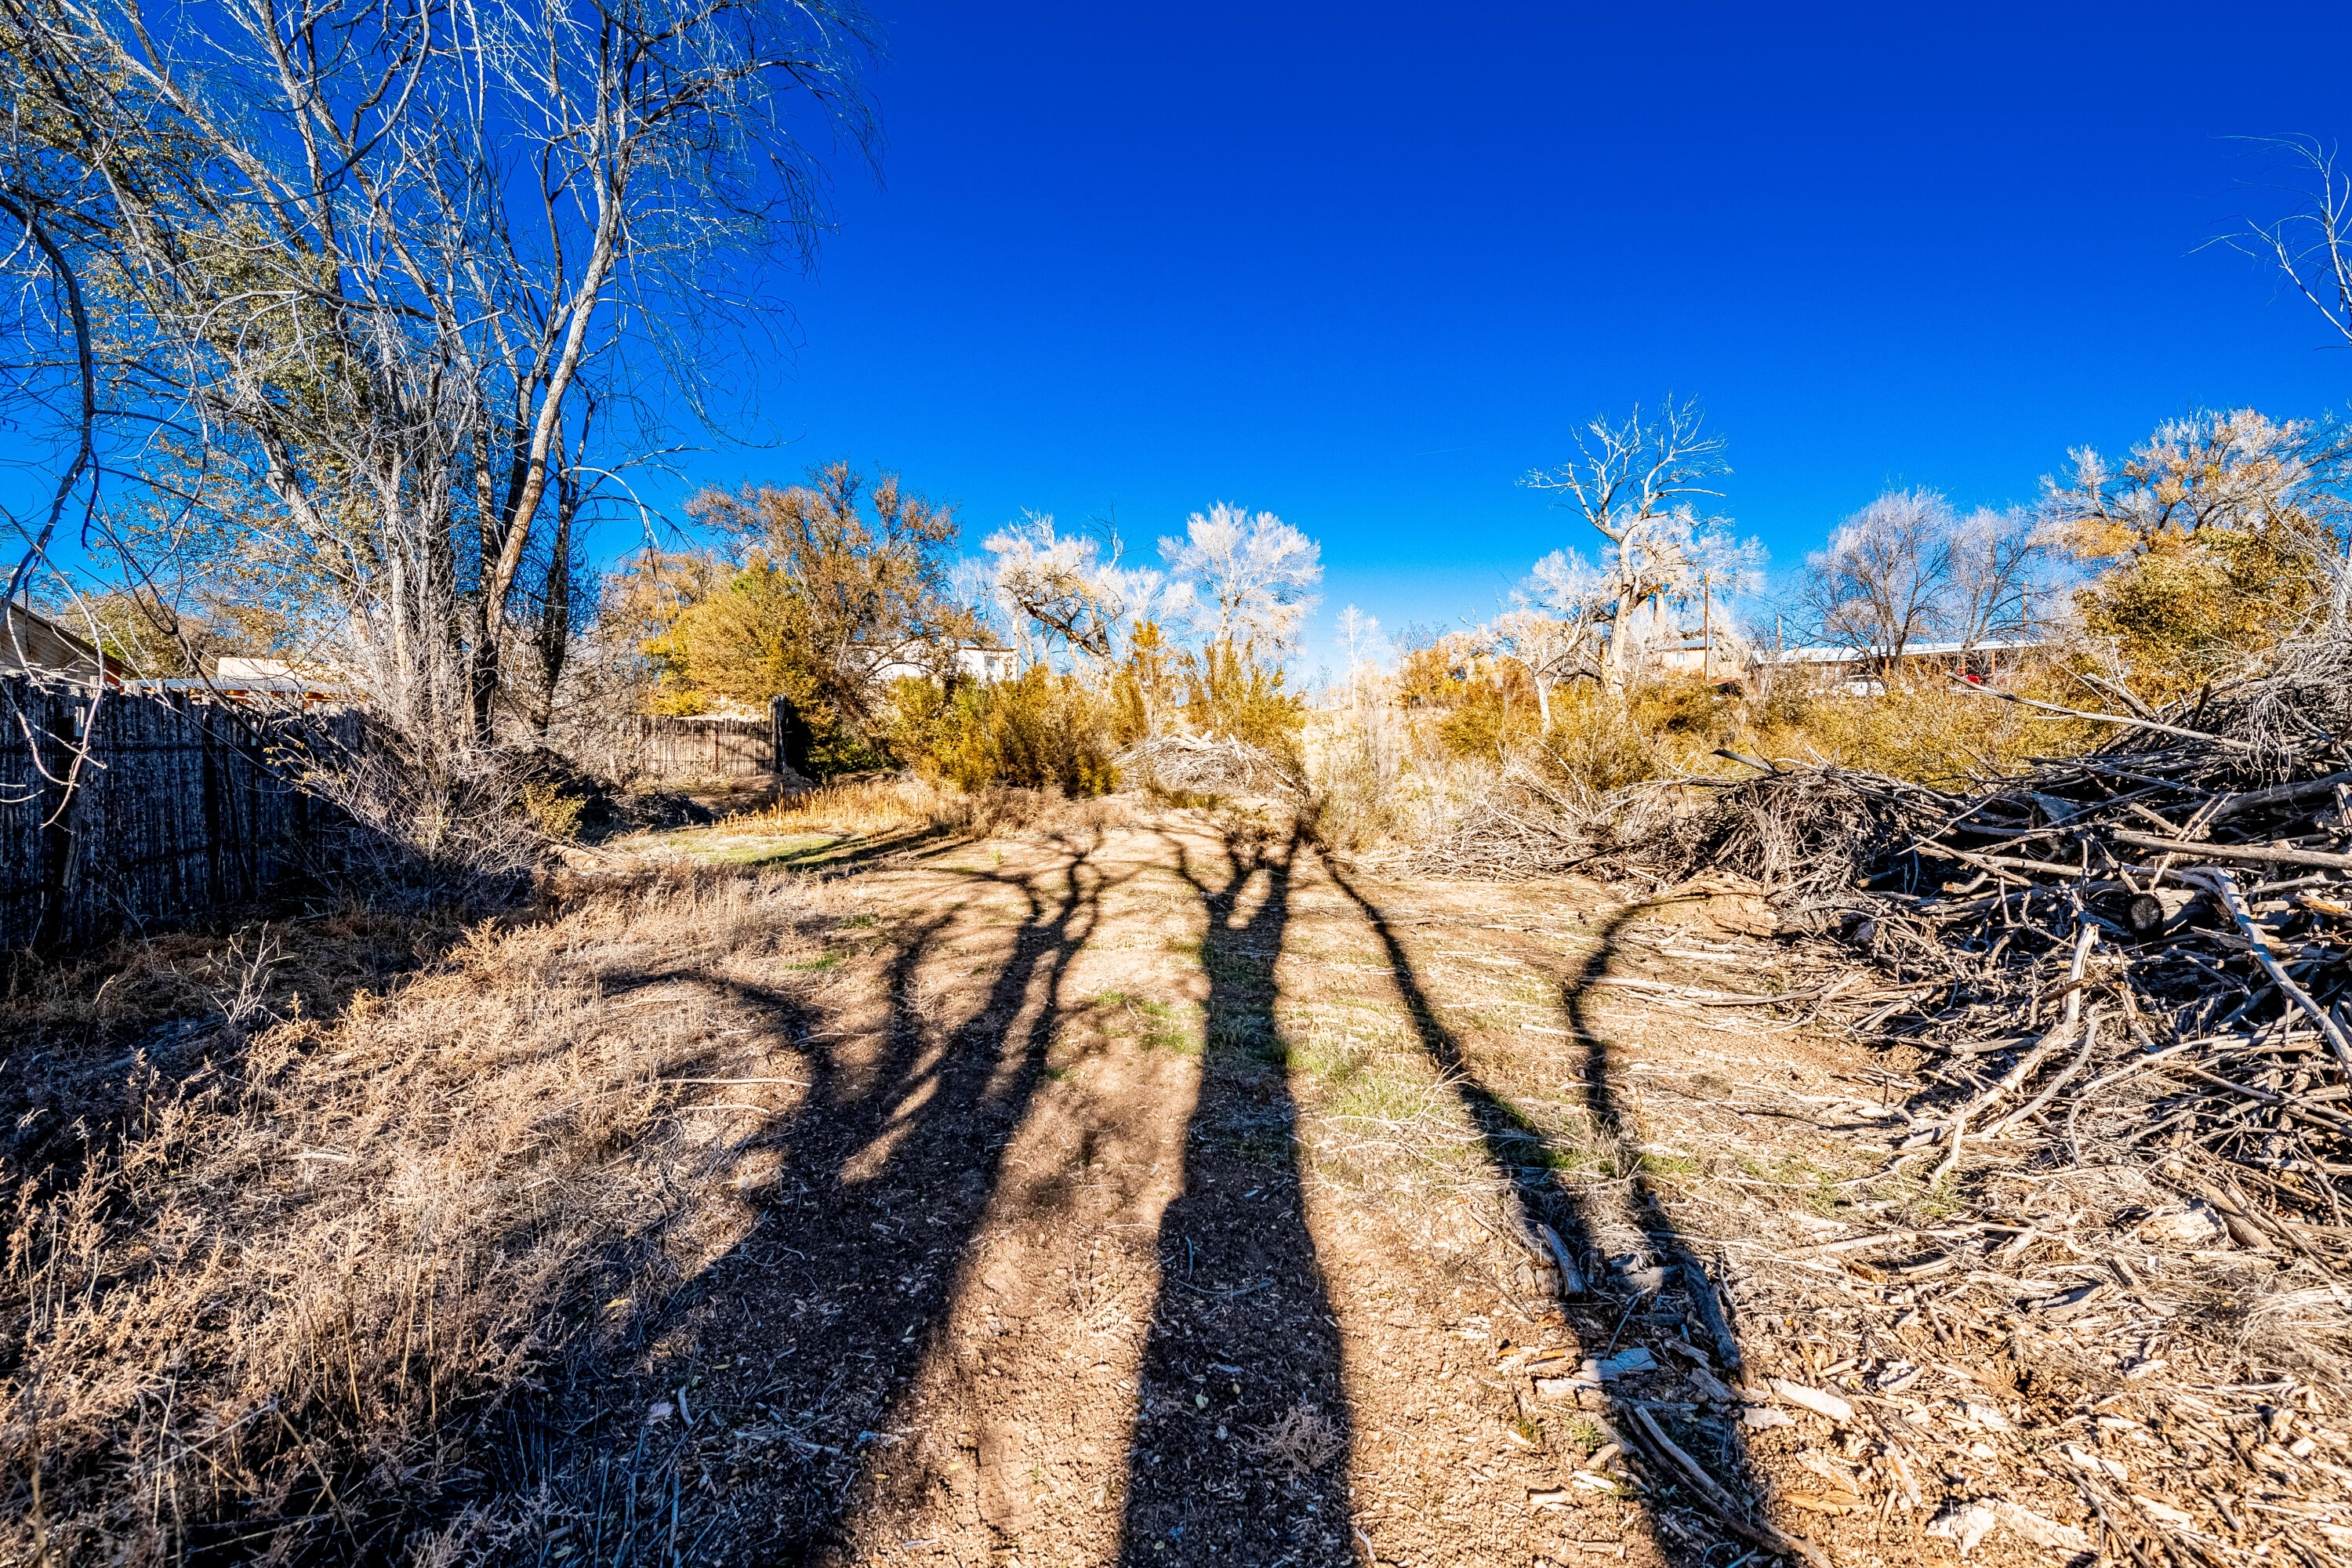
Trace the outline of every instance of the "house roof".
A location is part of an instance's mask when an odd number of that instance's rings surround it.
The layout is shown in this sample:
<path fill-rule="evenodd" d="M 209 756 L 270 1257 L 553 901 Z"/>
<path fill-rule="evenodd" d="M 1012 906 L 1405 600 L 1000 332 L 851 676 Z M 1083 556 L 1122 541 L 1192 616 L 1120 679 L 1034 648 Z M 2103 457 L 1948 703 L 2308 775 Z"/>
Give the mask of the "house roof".
<path fill-rule="evenodd" d="M 129 673 L 121 663 L 55 622 L 12 600 L 5 604 L 5 624 L 0 624 L 0 673 L 27 672 L 88 679 L 92 671 L 102 671 L 105 681 L 117 684 Z"/>
<path fill-rule="evenodd" d="M 1832 664 L 1856 662 L 1881 656 L 1874 651 L 1840 646 L 1813 646 L 1759 652 L 1759 662 L 1769 664 Z M 2034 648 L 2045 646 L 2043 639 L 2020 640 L 1988 639 L 1970 643 L 1958 641 L 1916 642 L 1906 646 L 1905 658 L 1958 654 L 1966 652 L 1998 652 Z"/>

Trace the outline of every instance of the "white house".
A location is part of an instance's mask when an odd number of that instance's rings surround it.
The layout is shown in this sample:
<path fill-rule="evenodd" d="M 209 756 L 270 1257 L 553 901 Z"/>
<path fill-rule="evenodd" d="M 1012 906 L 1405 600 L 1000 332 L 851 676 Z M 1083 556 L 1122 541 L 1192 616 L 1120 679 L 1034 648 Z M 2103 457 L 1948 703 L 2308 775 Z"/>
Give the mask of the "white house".
<path fill-rule="evenodd" d="M 1784 668 L 1806 673 L 1816 689 L 1838 690 L 1850 695 L 1872 695 L 1883 691 L 1883 654 L 1835 645 L 1757 650 L 1754 665 L 1759 668 Z M 2005 663 L 2013 668 L 2018 655 L 2047 646 L 2042 639 L 1966 642 L 1917 642 L 1906 645 L 1902 662 L 1916 669 L 1967 677 L 1989 682 L 2000 677 Z"/>
<path fill-rule="evenodd" d="M 960 645 L 954 649 L 955 666 L 960 674 L 980 681 L 995 681 L 1012 679 L 1016 672 L 1013 650 L 1003 646 Z M 885 685 L 900 679 L 931 675 L 931 666 L 903 658 L 893 658 L 875 667 L 872 679 Z"/>

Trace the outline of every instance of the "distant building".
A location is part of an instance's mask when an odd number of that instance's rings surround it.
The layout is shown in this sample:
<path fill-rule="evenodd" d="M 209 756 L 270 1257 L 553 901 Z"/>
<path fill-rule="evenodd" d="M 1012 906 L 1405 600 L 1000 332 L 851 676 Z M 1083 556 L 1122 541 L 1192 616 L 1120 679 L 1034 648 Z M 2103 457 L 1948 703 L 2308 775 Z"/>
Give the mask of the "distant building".
<path fill-rule="evenodd" d="M 1883 691 L 1886 655 L 1831 645 L 1758 650 L 1753 664 L 1759 669 L 1788 669 L 1804 674 L 1816 689 L 1853 695 L 1873 695 Z M 1937 673 L 1991 683 L 2021 662 L 2020 656 L 2046 646 L 2042 638 L 1964 642 L 1919 642 L 1907 645 L 1900 661 L 1913 673 Z"/>
<path fill-rule="evenodd" d="M 157 693 L 179 691 L 241 702 L 269 701 L 299 703 L 306 707 L 318 704 L 341 704 L 352 700 L 349 691 L 334 675 L 310 665 L 279 659 L 230 656 L 218 658 L 210 676 L 152 679 L 138 682 L 138 689 Z"/>
<path fill-rule="evenodd" d="M 957 673 L 981 682 L 1011 679 L 1016 673 L 1014 650 L 998 645 L 959 645 L 953 651 Z M 899 679 L 933 674 L 931 666 L 909 658 L 894 658 L 876 667 L 872 679 L 880 685 Z"/>
<path fill-rule="evenodd" d="M 130 673 L 121 663 L 68 629 L 11 600 L 5 605 L 5 622 L 0 624 L 0 675 L 27 674 L 38 680 L 53 680 L 83 687 L 97 685 L 120 686 Z"/>

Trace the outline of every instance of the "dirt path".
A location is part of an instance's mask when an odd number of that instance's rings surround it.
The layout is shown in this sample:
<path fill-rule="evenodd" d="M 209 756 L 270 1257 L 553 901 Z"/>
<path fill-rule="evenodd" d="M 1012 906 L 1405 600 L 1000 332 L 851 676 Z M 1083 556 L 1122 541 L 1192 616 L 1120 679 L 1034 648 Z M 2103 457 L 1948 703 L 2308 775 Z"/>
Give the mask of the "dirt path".
<path fill-rule="evenodd" d="M 713 979 L 689 963 L 605 982 L 647 999 L 711 994 L 761 1053 L 706 1091 L 714 1136 L 731 1142 L 748 1225 L 687 1269 L 661 1322 L 635 1325 L 646 1350 L 633 1401 L 560 1445 L 555 1486 L 589 1526 L 537 1551 L 540 1562 L 617 1561 L 622 1536 L 676 1562 L 1412 1564 L 1661 1560 L 1726 1567 L 1752 1550 L 1696 1496 L 1706 1483 L 1626 1470 L 1609 1450 L 1627 1421 L 1651 1420 L 1741 1508 L 1761 1497 L 1781 1530 L 1822 1535 L 1851 1476 L 1822 1417 L 1738 1398 L 1767 1373 L 1738 1297 L 1743 1250 L 1785 1248 L 1805 1233 L 1726 1229 L 1720 1195 L 1773 1187 L 1822 1210 L 1857 1201 L 1876 1125 L 1871 1065 L 1763 1011 L 1674 1005 L 1666 982 L 1744 988 L 1780 961 L 1737 932 L 1737 900 L 1618 903 L 1592 886 L 1386 885 L 1341 874 L 1283 831 L 1181 814 L 1078 839 L 934 848 L 856 873 L 825 956 L 768 986 Z M 1893 1508 L 1837 1523 L 1864 1559 L 1921 1557 L 1924 1513 Z M 1507 1236 L 1547 1226 L 1591 1289 L 1574 1294 Z M 1606 1355 L 1625 1375 L 1595 1386 L 1579 1374 Z M 1718 1340 L 1706 1313 L 1719 1302 L 1738 1336 Z"/>

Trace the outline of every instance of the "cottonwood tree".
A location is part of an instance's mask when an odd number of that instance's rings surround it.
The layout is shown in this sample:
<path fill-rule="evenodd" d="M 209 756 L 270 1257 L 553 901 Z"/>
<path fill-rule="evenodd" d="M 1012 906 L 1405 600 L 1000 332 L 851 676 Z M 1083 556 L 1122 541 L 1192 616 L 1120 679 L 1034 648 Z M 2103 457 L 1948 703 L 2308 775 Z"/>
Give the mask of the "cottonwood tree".
<path fill-rule="evenodd" d="M 1218 502 L 1206 513 L 1192 513 L 1184 538 L 1161 537 L 1160 547 L 1177 595 L 1190 598 L 1211 621 L 1206 637 L 1211 645 L 1235 644 L 1272 657 L 1295 649 L 1298 626 L 1318 601 L 1312 591 L 1322 576 L 1318 544 L 1267 510 L 1250 515 L 1246 509 Z"/>
<path fill-rule="evenodd" d="M 1550 728 L 1550 695 L 1559 685 L 1581 677 L 1597 678 L 1603 650 L 1593 619 L 1559 617 L 1524 606 L 1502 614 L 1480 630 L 1477 639 L 1496 658 L 1517 664 L 1526 670 L 1537 691 L 1540 725 L 1547 734 Z"/>
<path fill-rule="evenodd" d="M 1865 656 L 1889 674 L 1899 672 L 1905 657 L 1922 642 L 1942 637 L 1970 650 L 1989 643 L 2032 637 L 2042 624 L 2033 605 L 2048 552 L 2042 521 L 2032 511 L 1980 509 L 1964 517 L 1938 492 L 1925 488 L 1885 492 L 1841 523 L 1824 550 L 1812 553 L 1796 597 L 1823 640 Z"/>
<path fill-rule="evenodd" d="M 1058 532 L 1052 515 L 1030 512 L 1017 523 L 996 531 L 984 543 L 995 559 L 993 591 L 1005 607 L 1022 663 L 1035 662 L 1058 647 L 1087 660 L 1098 675 L 1106 675 L 1125 658 L 1128 637 L 1166 603 L 1166 579 L 1155 570 L 1122 566 L 1123 543 L 1108 526 L 1088 534 Z"/>
<path fill-rule="evenodd" d="M 1950 619 L 1949 590 L 1953 568 L 1955 514 L 1939 493 L 1922 489 L 1885 493 L 1851 516 L 1833 532 L 1826 548 L 1811 555 L 1800 595 L 1826 641 L 1867 656 L 1889 673 L 1898 670 L 1908 648 L 1945 629 Z"/>
<path fill-rule="evenodd" d="M 877 671 L 898 665 L 928 666 L 943 678 L 954 673 L 954 649 L 977 629 L 952 589 L 946 552 L 959 532 L 950 507 L 933 504 L 886 471 L 873 483 L 843 462 L 812 468 L 805 485 L 701 491 L 687 507 L 696 521 L 734 542 L 733 574 L 703 596 L 701 616 L 716 626 L 740 624 L 783 668 L 784 679 L 770 678 L 756 658 L 732 681 L 712 668 L 702 680 L 710 689 L 754 701 L 782 693 L 808 712 L 821 705 L 848 722 L 871 725 Z"/>
<path fill-rule="evenodd" d="M 2276 646 L 2318 602 L 2344 552 L 2345 478 L 2336 433 L 2299 421 L 2273 421 L 2253 409 L 2240 409 L 2167 420 L 2116 465 L 2090 448 L 2076 448 L 2071 474 L 2045 479 L 2038 513 L 2043 540 L 2102 574 L 2076 597 L 2089 633 L 2114 641 L 2136 671 L 2159 685 L 2192 684 Z"/>
<path fill-rule="evenodd" d="M 1622 423 L 1597 416 L 1576 436 L 1576 457 L 1559 467 L 1532 471 L 1520 481 L 1527 487 L 1559 494 L 1605 541 L 1597 563 L 1590 567 L 1573 552 L 1559 552 L 1537 566 L 1541 579 L 1549 563 L 1574 591 L 1561 590 L 1559 598 L 1607 634 L 1601 675 L 1611 689 L 1621 689 L 1633 676 L 1644 648 L 1666 631 L 1665 609 L 1706 593 L 1717 576 L 1750 571 L 1755 548 L 1730 536 L 1726 520 L 1702 514 L 1700 502 L 1720 498 L 1711 482 L 1729 469 L 1722 460 L 1723 439 L 1706 433 L 1695 404 L 1668 399 L 1655 418 L 1645 418 L 1638 407 Z"/>
<path fill-rule="evenodd" d="M 862 151 L 872 131 L 856 77 L 869 32 L 856 9 L 813 0 L 556 0 L 524 7 L 321 0 L 290 11 L 262 0 L 169 9 L 83 0 L 0 0 L 9 36 L 10 216 L 51 244 L 99 309 L 93 353 L 121 411 L 152 431 L 119 465 L 181 514 L 210 512 L 228 559 L 274 568 L 289 599 L 310 606 L 343 668 L 413 735 L 467 745 L 486 739 L 507 645 L 528 633 L 509 614 L 519 572 L 542 532 L 549 570 L 567 570 L 582 501 L 619 466 L 593 460 L 586 390 L 602 387 L 612 416 L 648 408 L 647 384 L 663 374 L 688 406 L 701 395 L 689 359 L 715 319 L 750 309 L 722 285 L 734 269 L 806 252 L 824 221 L 822 164 L 793 118 Z M 541 638 L 569 606 L 558 590 L 541 594 Z"/>
<path fill-rule="evenodd" d="M 1956 522 L 1951 554 L 1948 625 L 1957 640 L 1970 650 L 1995 642 L 2030 640 L 2040 635 L 2048 610 L 2036 608 L 2037 595 L 2046 604 L 2053 586 L 2046 581 L 2050 552 L 2035 511 L 2013 506 L 2000 510 L 1979 507 Z"/>

